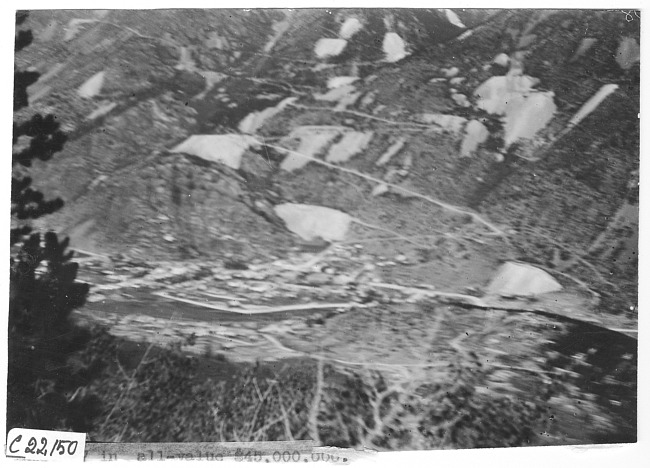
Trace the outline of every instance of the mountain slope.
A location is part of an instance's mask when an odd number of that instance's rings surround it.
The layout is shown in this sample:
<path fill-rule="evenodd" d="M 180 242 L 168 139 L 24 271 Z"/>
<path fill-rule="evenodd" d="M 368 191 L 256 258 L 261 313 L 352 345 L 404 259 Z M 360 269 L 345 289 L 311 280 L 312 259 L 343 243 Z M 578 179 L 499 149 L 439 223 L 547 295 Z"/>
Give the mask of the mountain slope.
<path fill-rule="evenodd" d="M 457 231 L 485 243 L 494 230 L 508 239 L 491 255 L 467 253 L 466 263 L 486 261 L 492 268 L 505 258 L 526 260 L 573 274 L 608 297 L 612 288 L 628 291 L 625 307 L 634 307 L 636 259 L 632 218 L 630 236 L 616 237 L 610 221 L 622 209 L 637 212 L 639 71 L 634 46 L 639 40 L 638 24 L 616 13 L 601 11 L 461 11 L 429 10 L 167 11 L 149 12 L 35 12 L 30 18 L 38 43 L 16 61 L 32 65 L 44 75 L 30 90 L 36 111 L 55 111 L 72 139 L 57 162 L 35 168 L 42 187 L 67 199 L 66 209 L 45 222 L 71 233 L 77 245 L 135 256 L 223 256 L 239 241 L 244 257 L 281 256 L 299 241 L 272 216 L 275 204 L 304 203 L 335 208 L 356 217 L 353 237 L 376 236 L 384 229 L 404 235 L 432 235 L 431 239 L 400 245 L 399 250 L 426 258 L 420 251 L 438 251 L 433 234 Z M 257 143 L 249 148 L 237 170 L 170 151 L 192 134 L 239 134 L 242 121 L 253 112 L 271 108 L 291 96 L 292 100 L 252 130 Z M 326 159 L 329 151 L 351 131 L 368 136 L 365 148 L 332 166 L 310 163 L 289 173 L 281 168 L 287 150 L 304 148 L 291 134 L 304 126 L 333 127 L 334 136 L 311 156 Z M 493 93 L 510 92 L 520 108 L 490 114 L 478 89 L 489 82 Z M 616 84 L 618 89 L 573 129 L 569 119 L 605 84 Z M 528 136 L 533 98 L 551 103 L 550 120 Z M 339 54 L 318 49 L 321 39 L 343 47 Z M 385 165 L 376 163 L 392 144 L 400 147 Z M 100 73 L 103 79 L 93 92 L 87 81 Z M 603 234 L 617 261 L 602 251 Z M 351 77 L 346 85 L 332 86 L 335 77 Z M 517 137 L 508 119 L 518 119 Z"/>

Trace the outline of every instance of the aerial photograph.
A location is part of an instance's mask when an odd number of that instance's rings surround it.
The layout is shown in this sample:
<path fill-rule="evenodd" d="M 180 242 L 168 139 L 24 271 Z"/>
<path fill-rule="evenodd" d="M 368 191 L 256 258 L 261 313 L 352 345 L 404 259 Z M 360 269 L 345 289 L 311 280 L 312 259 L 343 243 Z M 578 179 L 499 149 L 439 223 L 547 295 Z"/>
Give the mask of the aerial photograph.
<path fill-rule="evenodd" d="M 222 442 L 313 441 L 314 446 L 393 451 L 636 443 L 637 436 L 641 12 L 635 10 L 571 9 L 372 8 L 15 10 L 10 254 L 7 329 L 6 427 L 85 432 L 88 442 Z"/>

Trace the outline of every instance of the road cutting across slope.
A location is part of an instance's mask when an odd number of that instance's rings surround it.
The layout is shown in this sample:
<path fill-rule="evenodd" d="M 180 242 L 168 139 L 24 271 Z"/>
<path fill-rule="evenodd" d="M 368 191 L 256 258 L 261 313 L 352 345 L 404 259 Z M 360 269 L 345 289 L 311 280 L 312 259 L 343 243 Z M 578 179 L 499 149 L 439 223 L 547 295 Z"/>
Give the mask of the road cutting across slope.
<path fill-rule="evenodd" d="M 385 185 L 399 190 L 403 193 L 424 200 L 450 212 L 469 216 L 475 221 L 487 227 L 496 234 L 502 237 L 506 238 L 506 233 L 501 229 L 475 212 L 467 210 L 462 208 L 419 193 L 396 184 L 391 183 L 361 172 L 324 161 L 320 159 L 306 155 L 282 146 L 270 144 L 266 144 L 260 140 L 255 140 L 260 144 L 288 154 L 295 155 L 309 159 L 311 161 L 339 171 L 348 173 L 372 182 Z"/>

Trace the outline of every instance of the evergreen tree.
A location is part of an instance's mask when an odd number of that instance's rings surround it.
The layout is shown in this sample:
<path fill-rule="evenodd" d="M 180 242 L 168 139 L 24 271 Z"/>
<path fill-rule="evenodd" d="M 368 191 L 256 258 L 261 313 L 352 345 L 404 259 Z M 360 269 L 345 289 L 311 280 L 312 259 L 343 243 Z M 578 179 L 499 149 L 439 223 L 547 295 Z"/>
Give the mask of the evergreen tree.
<path fill-rule="evenodd" d="M 61 199 L 46 200 L 44 194 L 32 187 L 32 179 L 26 174 L 35 159 L 46 161 L 63 148 L 66 138 L 54 116 L 37 114 L 13 124 L 11 208 L 12 222 L 10 237 L 11 247 L 8 347 L 7 430 L 13 427 L 26 427 L 44 429 L 64 428 L 83 431 L 99 403 L 84 391 L 85 385 L 97 369 L 97 362 L 71 364 L 70 355 L 87 345 L 91 337 L 91 333 L 74 325 L 70 319 L 71 312 L 84 303 L 89 289 L 88 285 L 75 282 L 79 264 L 71 262 L 73 252 L 67 252 L 68 238 L 60 241 L 54 232 L 47 232 L 42 236 L 29 225 L 29 221 L 54 212 L 64 206 Z M 40 77 L 36 72 L 19 70 L 14 66 L 14 113 L 28 106 L 27 88 Z M 15 53 L 19 52 L 32 43 L 32 32 L 18 29 L 27 20 L 27 13 L 18 12 L 16 18 Z"/>

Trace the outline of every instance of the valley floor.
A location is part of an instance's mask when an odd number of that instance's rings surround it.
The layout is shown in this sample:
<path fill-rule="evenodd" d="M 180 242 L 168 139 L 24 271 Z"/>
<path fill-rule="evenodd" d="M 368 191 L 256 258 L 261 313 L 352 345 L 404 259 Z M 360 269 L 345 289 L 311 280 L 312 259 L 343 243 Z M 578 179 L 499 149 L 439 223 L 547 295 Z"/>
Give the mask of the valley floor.
<path fill-rule="evenodd" d="M 490 296 L 479 296 L 479 290 L 439 291 L 428 285 L 385 283 L 380 268 L 409 270 L 409 259 L 381 260 L 364 255 L 362 245 L 334 245 L 319 253 L 296 253 L 288 259 L 227 268 L 223 262 L 171 262 L 149 263 L 84 256 L 82 279 L 94 284 L 87 305 L 75 314 L 80 322 L 107 326 L 111 334 L 126 340 L 163 346 L 184 341 L 183 352 L 210 361 L 215 355 L 229 363 L 256 364 L 275 369 L 289 361 L 322 362 L 344 373 L 379 372 L 386 380 L 408 393 L 420 385 L 453 383 L 458 367 L 474 369 L 473 391 L 490 401 L 505 398 L 528 402 L 544 408 L 543 415 L 536 421 L 534 444 L 576 444 L 634 440 L 636 405 L 636 323 L 595 312 L 589 294 L 575 287 L 533 298 Z"/>

